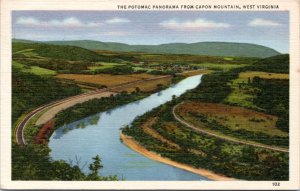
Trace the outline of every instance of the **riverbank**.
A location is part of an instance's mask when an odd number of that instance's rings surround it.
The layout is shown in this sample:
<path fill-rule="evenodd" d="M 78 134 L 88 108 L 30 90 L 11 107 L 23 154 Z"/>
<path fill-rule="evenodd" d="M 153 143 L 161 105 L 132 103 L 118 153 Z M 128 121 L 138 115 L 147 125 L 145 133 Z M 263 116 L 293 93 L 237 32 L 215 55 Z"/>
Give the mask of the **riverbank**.
<path fill-rule="evenodd" d="M 121 133 L 120 137 L 124 144 L 133 150 L 153 160 L 170 165 L 187 171 L 206 177 L 211 180 L 223 181 L 227 181 L 236 180 L 236 179 L 224 176 L 224 175 L 217 174 L 211 171 L 204 169 L 200 169 L 184 164 L 173 161 L 167 158 L 161 157 L 160 155 L 150 151 L 145 148 L 139 144 L 131 137 Z"/>
<path fill-rule="evenodd" d="M 130 86 L 142 83 L 149 83 L 157 82 L 157 80 L 161 80 L 167 78 L 173 78 L 169 75 L 164 75 L 166 76 L 161 76 L 153 78 L 144 79 L 118 85 L 105 90 L 98 90 L 87 93 L 77 95 L 50 103 L 40 107 L 31 112 L 23 118 L 23 120 L 19 122 L 14 133 L 16 142 L 18 144 L 25 144 L 24 131 L 26 125 L 33 117 L 38 115 L 39 113 L 43 112 L 36 120 L 33 125 L 39 126 L 44 124 L 51 120 L 59 113 L 72 107 L 76 105 L 81 104 L 90 100 L 103 98 L 105 97 L 109 97 L 112 95 L 116 95 L 127 88 L 132 88 L 131 93 L 135 91 L 136 87 L 134 88 Z M 155 90 L 150 89 L 155 92 L 167 87 L 158 88 L 152 85 Z M 144 84 L 144 86 L 140 88 L 140 91 L 145 91 L 145 87 L 148 86 Z M 145 93 L 150 93 L 149 89 Z"/>
<path fill-rule="evenodd" d="M 42 116 L 38 118 L 35 124 L 36 125 L 38 126 L 44 124 L 55 117 L 58 113 L 77 104 L 83 103 L 93 99 L 99 99 L 103 97 L 108 97 L 117 93 L 109 91 L 105 91 L 103 92 L 88 94 L 80 95 L 73 98 L 60 103 L 56 105 L 55 105 L 45 112 Z"/>

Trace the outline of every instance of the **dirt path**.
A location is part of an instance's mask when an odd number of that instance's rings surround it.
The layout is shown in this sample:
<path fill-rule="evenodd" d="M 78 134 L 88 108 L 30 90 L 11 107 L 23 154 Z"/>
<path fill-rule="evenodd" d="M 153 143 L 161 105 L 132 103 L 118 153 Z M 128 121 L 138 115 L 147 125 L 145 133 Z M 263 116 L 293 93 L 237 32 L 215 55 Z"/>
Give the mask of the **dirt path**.
<path fill-rule="evenodd" d="M 261 144 L 248 142 L 236 139 L 226 136 L 222 136 L 205 130 L 198 128 L 191 124 L 187 122 L 182 119 L 177 115 L 176 116 L 176 111 L 175 111 L 178 106 L 184 103 L 185 102 L 182 102 L 173 107 L 172 112 L 173 115 L 176 120 L 182 124 L 188 127 L 197 132 L 211 136 L 227 141 L 228 141 L 240 144 L 249 145 L 251 146 L 263 148 L 276 151 L 284 152 L 288 153 L 290 151 L 287 149 L 281 148 L 264 145 Z"/>
<path fill-rule="evenodd" d="M 128 136 L 121 133 L 120 137 L 124 144 L 126 145 L 133 150 L 153 160 L 167 164 L 184 170 L 200 175 L 206 177 L 211 180 L 228 181 L 233 180 L 237 180 L 232 178 L 231 178 L 221 175 L 215 173 L 211 171 L 204 169 L 200 169 L 184 164 L 173 161 L 167 158 L 162 157 L 158 154 L 150 151 L 146 149 L 137 143 L 133 138 Z"/>

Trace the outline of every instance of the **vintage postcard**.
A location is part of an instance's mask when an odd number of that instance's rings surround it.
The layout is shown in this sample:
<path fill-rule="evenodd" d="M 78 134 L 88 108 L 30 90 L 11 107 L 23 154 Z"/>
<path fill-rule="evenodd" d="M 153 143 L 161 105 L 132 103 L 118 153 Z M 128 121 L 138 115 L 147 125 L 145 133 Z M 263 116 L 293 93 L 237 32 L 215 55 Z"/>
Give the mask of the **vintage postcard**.
<path fill-rule="evenodd" d="M 144 0 L 140 1 L 72 0 L 55 1 L 51 0 L 1 0 L 1 189 L 166 189 L 193 190 L 216 189 L 220 190 L 263 189 L 286 190 L 299 189 L 299 92 L 300 88 L 299 45 L 299 0 L 272 1 L 158 1 Z"/>

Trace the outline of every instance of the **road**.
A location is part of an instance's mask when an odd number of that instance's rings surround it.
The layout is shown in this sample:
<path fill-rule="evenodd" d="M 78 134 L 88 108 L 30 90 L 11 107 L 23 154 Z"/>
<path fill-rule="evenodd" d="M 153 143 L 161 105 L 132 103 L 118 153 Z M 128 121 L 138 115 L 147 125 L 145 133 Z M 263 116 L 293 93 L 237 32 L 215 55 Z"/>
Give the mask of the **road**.
<path fill-rule="evenodd" d="M 96 96 L 101 97 L 105 96 L 109 96 L 112 94 L 116 94 L 112 91 L 118 90 L 117 89 L 145 82 L 152 81 L 160 79 L 172 77 L 169 75 L 164 75 L 166 76 L 161 76 L 147 79 L 139 80 L 114 86 L 115 87 L 105 88 L 86 93 L 66 98 L 56 101 L 50 103 L 37 108 L 26 115 L 23 120 L 18 123 L 16 127 L 15 133 L 16 143 L 20 145 L 26 145 L 26 141 L 24 137 L 24 130 L 29 121 L 35 116 L 40 113 L 51 108 L 53 108 L 60 105 L 65 104 L 65 107 L 62 108 L 66 110 L 66 107 L 70 107 L 77 103 L 80 103 L 80 99 L 81 100 L 87 101 L 88 97 L 93 98 Z M 56 112 L 52 112 L 50 116 L 49 115 L 41 121 L 44 122 L 54 117 L 58 112 L 62 110 L 62 109 L 58 110 L 54 111 Z M 69 104 L 66 105 L 67 102 L 70 102 L 75 99 L 79 100 L 78 102 L 74 102 L 74 104 Z"/>
<path fill-rule="evenodd" d="M 236 139 L 226 136 L 219 135 L 212 132 L 207 131 L 199 128 L 185 121 L 179 117 L 176 113 L 176 108 L 180 105 L 184 103 L 185 102 L 182 102 L 173 107 L 172 112 L 173 115 L 176 120 L 182 124 L 190 128 L 196 132 L 198 132 L 204 134 L 224 140 L 240 144 L 248 145 L 267 149 L 277 151 L 288 153 L 289 151 L 290 150 L 282 148 L 274 147 L 270 146 L 256 143 L 253 143 L 241 140 Z"/>

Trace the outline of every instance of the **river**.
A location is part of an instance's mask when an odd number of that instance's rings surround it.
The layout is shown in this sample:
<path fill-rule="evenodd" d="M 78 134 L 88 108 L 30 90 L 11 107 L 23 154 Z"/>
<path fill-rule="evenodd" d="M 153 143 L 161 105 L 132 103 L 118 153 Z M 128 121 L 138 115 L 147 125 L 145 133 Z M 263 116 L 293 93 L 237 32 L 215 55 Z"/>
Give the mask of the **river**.
<path fill-rule="evenodd" d="M 171 100 L 173 95 L 179 96 L 188 90 L 194 88 L 201 83 L 201 75 L 189 77 L 170 87 L 157 93 L 155 93 L 141 100 L 130 103 L 77 121 L 59 128 L 50 136 L 49 146 L 51 150 L 50 156 L 55 160 L 64 160 L 69 163 L 74 165 L 78 163 L 84 173 L 89 173 L 88 165 L 97 154 L 101 156 L 103 168 L 100 170 L 101 176 L 115 175 L 126 180 L 207 180 L 207 178 L 198 175 L 178 168 L 149 159 L 130 149 L 120 142 L 119 129 L 126 125 L 130 124 L 135 118 L 154 108 Z"/>

